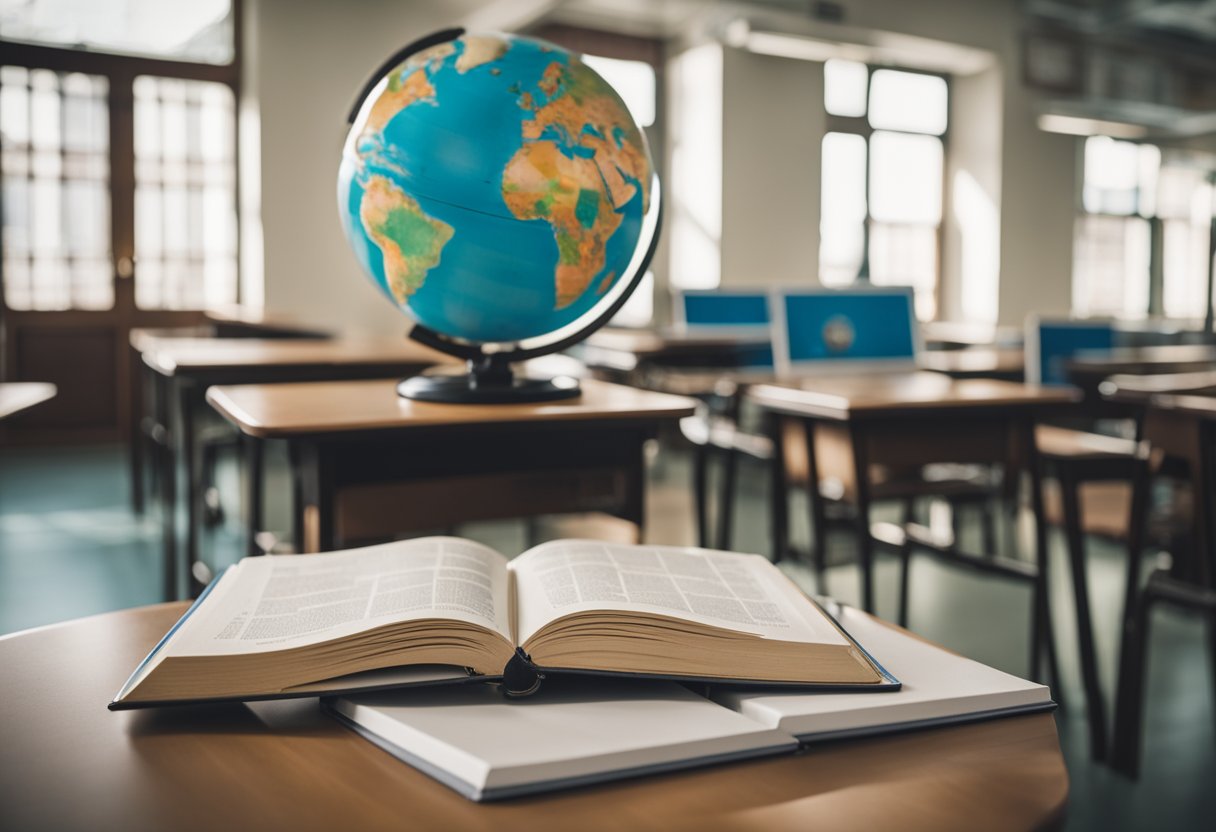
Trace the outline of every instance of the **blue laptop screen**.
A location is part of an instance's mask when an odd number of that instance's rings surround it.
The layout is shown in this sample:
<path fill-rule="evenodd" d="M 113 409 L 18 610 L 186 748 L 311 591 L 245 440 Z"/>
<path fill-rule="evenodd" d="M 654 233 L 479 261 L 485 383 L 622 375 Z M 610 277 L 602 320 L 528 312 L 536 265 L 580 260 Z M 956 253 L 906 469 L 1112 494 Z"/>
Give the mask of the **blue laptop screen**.
<path fill-rule="evenodd" d="M 909 359 L 915 358 L 915 337 L 910 306 L 912 296 L 908 293 L 867 292 L 863 293 L 838 293 L 825 292 L 787 295 L 783 297 L 790 361 Z"/>
<path fill-rule="evenodd" d="M 705 293 L 683 295 L 685 325 L 714 327 L 727 326 L 744 326 L 763 327 L 769 324 L 768 296 L 764 293 Z"/>
<path fill-rule="evenodd" d="M 1089 323 L 1069 322 L 1060 324 L 1040 323 L 1038 329 L 1039 351 L 1039 379 L 1042 384 L 1068 384 L 1067 362 L 1078 352 L 1092 350 L 1107 351 L 1114 346 L 1115 334 L 1113 326 L 1108 323 Z"/>

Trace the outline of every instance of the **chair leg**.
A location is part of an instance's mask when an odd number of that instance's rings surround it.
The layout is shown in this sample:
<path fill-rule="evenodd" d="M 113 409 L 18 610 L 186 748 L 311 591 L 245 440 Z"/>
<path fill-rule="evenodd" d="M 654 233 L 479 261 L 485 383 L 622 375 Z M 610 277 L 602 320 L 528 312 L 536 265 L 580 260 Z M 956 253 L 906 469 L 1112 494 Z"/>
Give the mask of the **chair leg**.
<path fill-rule="evenodd" d="M 693 450 L 693 483 L 695 516 L 697 539 L 697 545 L 703 548 L 709 548 L 707 492 L 708 451 L 706 445 L 696 444 Z"/>
<path fill-rule="evenodd" d="M 1123 634 L 1115 715 L 1115 727 L 1111 758 L 1111 764 L 1114 770 L 1132 779 L 1138 779 L 1142 737 L 1143 691 L 1150 618 L 1149 598 L 1141 596 L 1137 603 L 1130 624 Z"/>
<path fill-rule="evenodd" d="M 984 499 L 980 506 L 981 512 L 981 524 L 983 539 L 984 554 L 991 557 L 996 555 L 997 549 L 996 513 L 993 509 L 992 499 Z"/>
<path fill-rule="evenodd" d="M 901 521 L 905 531 L 904 538 L 899 551 L 900 569 L 897 623 L 902 627 L 907 627 L 908 617 L 911 547 L 910 539 L 906 532 L 907 528 L 914 520 L 915 499 L 911 497 L 906 497 L 903 503 Z"/>
<path fill-rule="evenodd" d="M 814 423 L 808 420 L 804 424 L 804 440 L 807 451 L 807 488 L 812 552 L 811 557 L 816 579 L 816 588 L 822 594 L 827 594 L 826 581 L 826 568 L 828 533 L 824 498 L 819 489 L 820 479 L 817 458 L 815 451 L 815 436 Z"/>
<path fill-rule="evenodd" d="M 1127 569 L 1122 624 L 1113 738 L 1110 758 L 1113 769 L 1135 779 L 1138 773 L 1143 674 L 1147 636 L 1148 616 L 1140 590 L 1140 575 L 1152 482 L 1148 460 L 1138 460 L 1132 479 L 1132 495 L 1129 516 Z"/>
<path fill-rule="evenodd" d="M 773 562 L 779 562 L 787 552 L 789 536 L 788 507 L 788 494 L 784 466 L 784 451 L 782 437 L 782 418 L 773 412 L 766 417 L 768 433 L 772 446 L 773 457 L 770 461 L 770 494 L 769 499 L 770 523 L 773 551 Z"/>
<path fill-rule="evenodd" d="M 1026 425 L 1024 446 L 1026 456 L 1025 469 L 1029 477 L 1031 504 L 1034 521 L 1034 541 L 1037 575 L 1034 585 L 1034 591 L 1030 647 L 1030 678 L 1041 679 L 1041 660 L 1046 655 L 1048 676 L 1055 700 L 1064 707 L 1064 694 L 1056 649 L 1056 642 L 1050 606 L 1049 581 L 1050 568 L 1046 521 L 1042 491 L 1042 471 L 1035 444 L 1033 423 Z"/>
<path fill-rule="evenodd" d="M 873 539 L 870 527 L 869 464 L 867 437 L 855 425 L 852 434 L 852 445 L 856 500 L 856 516 L 855 525 L 857 538 L 861 585 L 861 602 L 863 610 L 871 614 L 875 613 L 873 554 Z M 812 487 L 817 487 L 817 483 L 812 482 Z"/>
<path fill-rule="evenodd" d="M 719 513 L 717 519 L 718 523 L 716 547 L 723 550 L 730 550 L 732 545 L 732 531 L 734 508 L 734 501 L 737 484 L 738 453 L 732 447 L 723 450 L 724 456 L 723 477 L 720 486 Z"/>
<path fill-rule="evenodd" d="M 1090 735 L 1091 758 L 1098 762 L 1104 759 L 1107 752 L 1107 742 L 1105 709 L 1097 670 L 1088 593 L 1083 533 L 1078 495 L 1079 485 L 1071 471 L 1064 465 L 1058 469 L 1058 480 L 1061 488 L 1063 515 L 1073 587 L 1078 640 Z"/>

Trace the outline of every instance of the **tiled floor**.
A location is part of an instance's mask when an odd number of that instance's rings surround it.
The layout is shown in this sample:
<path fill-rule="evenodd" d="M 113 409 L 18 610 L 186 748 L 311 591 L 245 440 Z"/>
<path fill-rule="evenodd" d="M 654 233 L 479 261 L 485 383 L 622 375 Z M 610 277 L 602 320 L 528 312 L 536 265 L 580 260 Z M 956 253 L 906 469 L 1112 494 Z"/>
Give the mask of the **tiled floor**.
<path fill-rule="evenodd" d="M 115 446 L 48 450 L 17 449 L 0 452 L 0 633 L 159 600 L 159 528 L 154 518 L 138 519 L 128 508 L 128 484 L 121 450 Z M 1088 761 L 1085 718 L 1076 664 L 1069 587 L 1059 535 L 1053 535 L 1053 598 L 1068 700 L 1058 722 L 1072 780 L 1069 830 L 1164 829 L 1206 827 L 1216 815 L 1216 695 L 1202 620 L 1163 609 L 1154 621 L 1146 716 L 1144 774 L 1135 785 Z M 914 563 L 911 629 L 967 655 L 1017 674 L 1026 674 L 1029 595 L 1024 588 L 958 571 L 921 559 Z M 1089 569 L 1100 664 L 1109 708 L 1113 685 L 1124 559 L 1117 545 L 1091 541 Z M 692 527 L 686 460 L 677 454 L 662 454 L 654 462 L 649 503 L 649 540 L 665 543 L 691 543 Z M 735 549 L 767 552 L 765 481 L 761 471 L 743 469 Z M 223 465 L 219 481 L 230 520 L 203 541 L 215 562 L 229 561 L 240 552 L 235 520 L 235 471 Z M 460 532 L 512 553 L 525 547 L 522 523 L 471 525 Z M 285 529 L 288 491 L 282 463 L 272 452 L 268 484 L 268 514 L 271 524 Z M 857 601 L 856 571 L 846 564 L 829 570 L 827 591 L 848 603 Z M 895 563 L 883 559 L 878 570 L 879 612 L 894 615 Z M 796 580 L 813 589 L 809 571 L 793 563 L 785 567 Z M 794 511 L 795 539 L 807 539 L 801 513 Z M 964 534 L 976 533 L 973 523 L 964 526 Z"/>

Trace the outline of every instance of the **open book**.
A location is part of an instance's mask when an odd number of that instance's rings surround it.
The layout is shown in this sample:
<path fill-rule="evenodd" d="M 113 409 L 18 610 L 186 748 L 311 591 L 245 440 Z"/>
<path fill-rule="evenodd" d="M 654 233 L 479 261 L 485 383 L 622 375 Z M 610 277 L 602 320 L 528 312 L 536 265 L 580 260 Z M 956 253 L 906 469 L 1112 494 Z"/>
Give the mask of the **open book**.
<path fill-rule="evenodd" d="M 458 538 L 434 537 L 319 555 L 246 558 L 220 576 L 136 670 L 109 707 L 115 709 L 205 700 L 279 698 L 474 680 L 501 681 L 509 694 L 528 694 L 551 672 L 618 673 L 692 680 L 789 684 L 861 690 L 895 690 L 899 685 L 824 612 L 761 556 L 668 547 L 630 546 L 574 540 L 543 543 L 511 561 L 488 547 Z"/>

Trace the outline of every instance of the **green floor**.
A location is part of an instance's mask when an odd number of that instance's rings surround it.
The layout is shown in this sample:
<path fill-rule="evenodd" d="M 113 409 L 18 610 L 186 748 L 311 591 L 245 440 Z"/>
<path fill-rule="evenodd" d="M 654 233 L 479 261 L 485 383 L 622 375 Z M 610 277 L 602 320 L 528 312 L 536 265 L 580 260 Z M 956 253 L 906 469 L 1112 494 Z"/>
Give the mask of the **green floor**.
<path fill-rule="evenodd" d="M 129 487 L 122 451 L 115 447 L 0 451 L 0 634 L 160 599 L 159 527 L 153 517 L 139 519 L 128 508 Z M 1216 698 L 1202 620 L 1164 609 L 1154 620 L 1142 780 L 1135 785 L 1088 761 L 1086 726 L 1076 660 L 1069 585 L 1058 533 L 1053 535 L 1053 599 L 1068 702 L 1058 721 L 1071 778 L 1069 830 L 1178 829 L 1209 825 L 1216 812 Z M 914 569 L 910 628 L 962 653 L 1016 674 L 1026 674 L 1029 596 L 1025 589 L 997 580 L 965 574 L 919 559 Z M 1089 571 L 1103 687 L 1111 708 L 1123 574 L 1123 553 L 1113 544 L 1091 541 Z M 649 540 L 666 543 L 691 543 L 692 525 L 686 460 L 677 454 L 660 455 L 654 464 L 649 502 Z M 735 549 L 767 552 L 764 481 L 761 470 L 743 469 Z M 228 562 L 240 552 L 235 513 L 236 476 L 231 465 L 223 465 L 219 477 L 228 520 L 203 540 L 213 562 Z M 493 523 L 467 527 L 460 532 L 513 553 L 524 546 L 522 523 Z M 268 515 L 272 526 L 286 528 L 287 491 L 282 462 L 272 453 L 268 478 Z M 857 602 L 856 570 L 844 564 L 829 570 L 828 591 L 843 601 Z M 878 571 L 879 613 L 894 614 L 895 573 L 893 561 L 883 560 Z M 788 569 L 795 579 L 812 589 L 808 571 L 792 564 Z M 794 538 L 807 538 L 801 512 L 794 511 Z M 964 524 L 964 536 L 975 534 L 974 522 Z"/>

